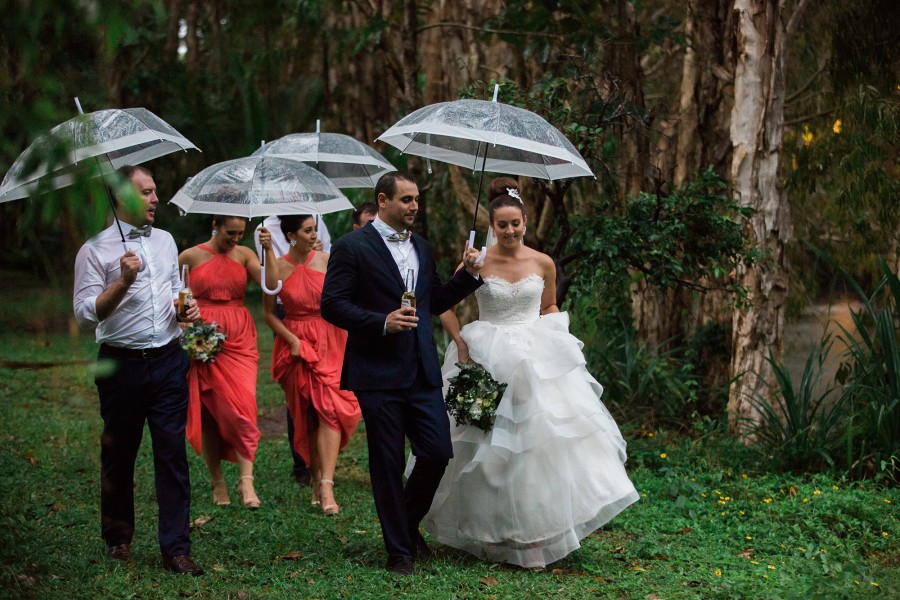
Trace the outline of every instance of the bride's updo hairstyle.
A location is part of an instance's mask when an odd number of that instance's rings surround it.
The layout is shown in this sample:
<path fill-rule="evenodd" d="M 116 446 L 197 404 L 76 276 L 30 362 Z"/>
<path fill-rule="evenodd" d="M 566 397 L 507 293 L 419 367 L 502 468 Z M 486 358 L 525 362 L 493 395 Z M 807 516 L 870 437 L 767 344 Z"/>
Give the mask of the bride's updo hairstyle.
<path fill-rule="evenodd" d="M 312 215 L 306 214 L 308 215 L 284 215 L 280 217 L 280 229 L 286 238 L 288 233 L 293 233 L 297 231 L 305 220 L 312 218 Z"/>
<path fill-rule="evenodd" d="M 488 202 L 490 202 L 499 196 L 508 194 L 510 189 L 518 191 L 518 184 L 515 179 L 508 177 L 500 177 L 492 180 L 489 185 L 488 192 Z"/>

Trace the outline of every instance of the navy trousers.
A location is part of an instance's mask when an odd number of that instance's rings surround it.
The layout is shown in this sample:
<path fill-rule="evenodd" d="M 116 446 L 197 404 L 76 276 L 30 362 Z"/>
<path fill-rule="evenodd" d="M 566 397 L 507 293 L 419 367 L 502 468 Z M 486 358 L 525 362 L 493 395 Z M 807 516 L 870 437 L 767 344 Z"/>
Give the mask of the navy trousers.
<path fill-rule="evenodd" d="M 161 552 L 166 557 L 190 554 L 189 525 L 190 485 L 185 438 L 188 398 L 187 375 L 189 360 L 178 344 L 172 344 L 158 355 L 150 358 L 124 357 L 101 345 L 97 360 L 110 362 L 116 366 L 110 373 L 104 373 L 95 379 L 99 394 L 101 415 L 104 425 L 101 441 L 101 518 L 102 536 L 108 546 L 131 543 L 135 528 L 134 505 L 134 467 L 145 423 L 149 426 L 153 452 L 157 501 L 159 509 L 158 535 Z"/>
<path fill-rule="evenodd" d="M 444 406 L 441 388 L 430 386 L 419 368 L 419 375 L 412 388 L 401 390 L 355 392 L 364 418 L 368 445 L 370 474 L 377 513 L 380 521 L 389 561 L 414 558 L 410 532 L 418 529 L 420 523 L 429 510 L 436 491 L 452 453 L 448 415 Z M 409 438 L 416 463 L 404 489 L 403 478 L 406 462 L 404 449 L 405 437 Z"/>

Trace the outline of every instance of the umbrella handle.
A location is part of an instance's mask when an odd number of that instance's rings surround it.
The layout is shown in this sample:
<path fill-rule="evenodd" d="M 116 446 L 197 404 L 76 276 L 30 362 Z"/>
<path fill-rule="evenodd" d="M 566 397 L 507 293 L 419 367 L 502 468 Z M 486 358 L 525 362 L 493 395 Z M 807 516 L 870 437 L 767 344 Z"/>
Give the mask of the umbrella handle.
<path fill-rule="evenodd" d="M 255 245 L 258 250 L 258 254 L 261 266 L 260 279 L 260 284 L 263 291 L 267 294 L 273 296 L 278 294 L 282 288 L 283 282 L 279 279 L 274 289 L 270 289 L 267 287 L 265 274 L 265 252 L 259 242 L 259 236 L 262 225 L 259 225 L 254 231 L 254 237 Z"/>
<path fill-rule="evenodd" d="M 487 246 L 482 246 L 481 252 L 478 258 L 476 259 L 475 264 L 479 264 L 482 263 L 486 255 Z M 475 236 L 475 232 L 474 229 L 470 231 L 468 242 L 468 247 L 474 247 Z"/>

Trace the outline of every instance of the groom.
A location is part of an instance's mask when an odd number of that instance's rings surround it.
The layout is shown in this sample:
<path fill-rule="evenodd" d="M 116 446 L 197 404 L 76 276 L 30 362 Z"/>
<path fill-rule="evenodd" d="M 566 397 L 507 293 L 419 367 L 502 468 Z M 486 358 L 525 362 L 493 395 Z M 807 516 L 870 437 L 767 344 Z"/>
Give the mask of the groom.
<path fill-rule="evenodd" d="M 428 510 L 452 452 L 448 418 L 442 398 L 442 377 L 430 319 L 452 307 L 480 286 L 478 251 L 468 247 L 463 256 L 464 266 L 444 285 L 437 276 L 434 255 L 425 239 L 406 230 L 416 218 L 419 194 L 417 186 L 409 175 L 392 171 L 381 177 L 375 189 L 378 214 L 373 222 L 337 240 L 332 248 L 321 300 L 322 317 L 348 333 L 340 387 L 355 392 L 365 419 L 373 494 L 388 555 L 387 570 L 400 575 L 413 575 L 415 558 L 431 553 L 417 529 Z M 416 308 L 400 306 L 408 271 L 415 275 Z M 405 465 L 404 436 L 409 438 L 416 463 L 404 490 L 402 478 Z M 420 328 L 418 314 L 424 317 Z"/>

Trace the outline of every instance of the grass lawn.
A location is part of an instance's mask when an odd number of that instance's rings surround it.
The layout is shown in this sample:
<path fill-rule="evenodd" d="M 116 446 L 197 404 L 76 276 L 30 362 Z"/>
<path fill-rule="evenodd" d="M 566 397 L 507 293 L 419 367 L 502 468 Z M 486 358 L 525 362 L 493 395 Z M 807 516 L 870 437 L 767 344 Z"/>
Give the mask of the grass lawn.
<path fill-rule="evenodd" d="M 787 475 L 762 471 L 751 453 L 714 434 L 697 439 L 623 426 L 629 445 L 629 471 L 643 499 L 585 541 L 581 550 L 539 572 L 481 562 L 461 552 L 436 545 L 435 559 L 418 565 L 417 576 L 400 580 L 383 571 L 385 556 L 370 491 L 363 424 L 338 464 L 336 495 L 344 508 L 338 517 L 325 517 L 309 505 L 309 488 L 298 486 L 290 476 L 290 456 L 283 432 L 284 412 L 280 390 L 267 374 L 272 335 L 261 325 L 260 422 L 265 434 L 257 454 L 256 487 L 264 506 L 257 512 L 213 505 L 204 461 L 189 449 L 193 487 L 193 555 L 208 571 L 196 579 L 162 571 L 156 538 L 156 515 L 149 437 L 146 433 L 136 472 L 137 524 L 132 565 L 107 561 L 99 529 L 99 437 L 101 424 L 91 372 L 96 346 L 91 335 L 49 332 L 41 323 L 54 322 L 53 332 L 68 330 L 58 313 L 68 300 L 46 290 L 26 291 L 8 284 L 5 273 L 0 299 L 4 307 L 19 306 L 0 320 L 0 406 L 3 442 L 0 454 L 0 553 L 0 597 L 69 598 L 669 598 L 900 597 L 900 530 L 896 518 L 900 491 L 818 475 Z M 235 465 L 225 471 L 233 490 L 237 477 Z M 627 419 L 627 407 L 612 406 L 615 415 Z M 30 363 L 56 363 L 46 369 Z"/>

